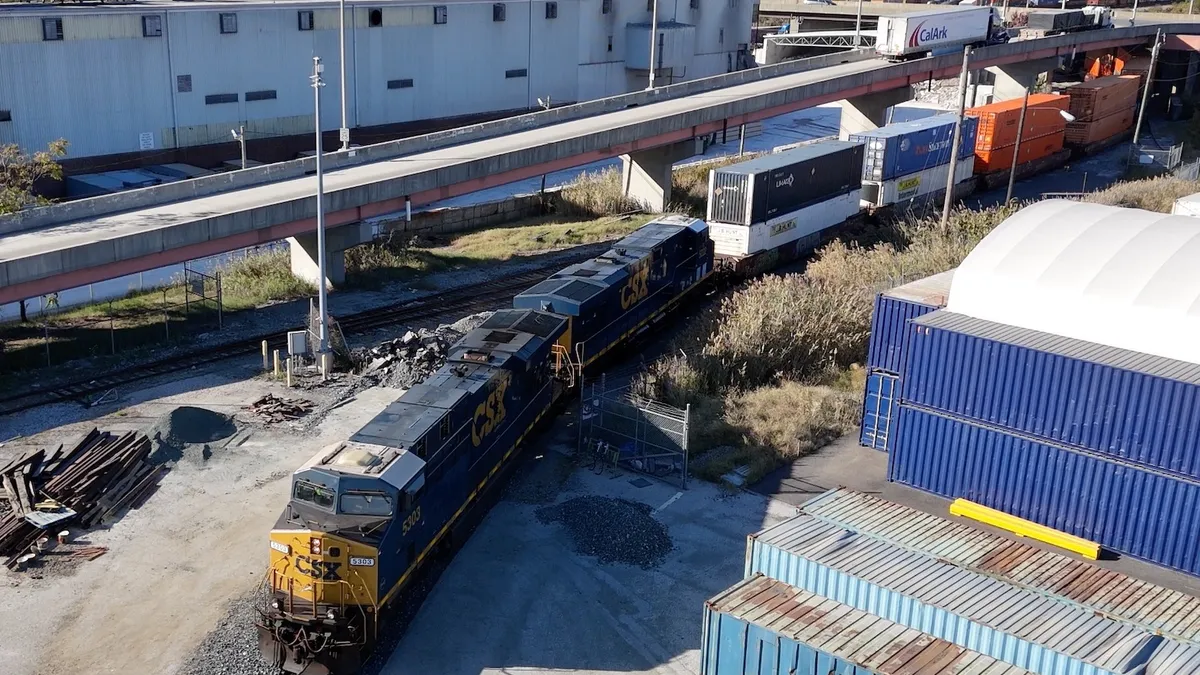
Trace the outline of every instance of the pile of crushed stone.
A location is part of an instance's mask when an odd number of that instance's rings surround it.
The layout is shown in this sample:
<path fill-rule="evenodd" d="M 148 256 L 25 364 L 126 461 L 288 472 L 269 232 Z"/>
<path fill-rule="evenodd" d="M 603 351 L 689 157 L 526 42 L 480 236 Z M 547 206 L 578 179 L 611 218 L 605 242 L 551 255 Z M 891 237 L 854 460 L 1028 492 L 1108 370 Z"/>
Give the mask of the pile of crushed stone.
<path fill-rule="evenodd" d="M 356 370 L 365 377 L 372 379 L 375 385 L 406 389 L 422 382 L 435 372 L 445 363 L 450 347 L 466 333 L 478 327 L 490 316 L 490 311 L 465 317 L 451 324 L 443 324 L 434 329 L 421 329 L 417 331 L 407 331 L 402 337 L 387 341 L 370 348 L 356 350 L 351 356 Z"/>
<path fill-rule="evenodd" d="M 557 522 L 563 526 L 571 536 L 577 553 L 597 558 L 603 564 L 620 563 L 650 569 L 660 565 L 673 548 L 673 543 L 666 527 L 652 516 L 650 506 L 627 500 L 596 496 L 582 496 L 551 506 L 541 508 L 536 511 L 537 520 L 544 524 Z"/>
<path fill-rule="evenodd" d="M 182 405 L 161 416 L 147 432 L 152 441 L 153 448 L 149 458 L 152 463 L 161 464 L 185 459 L 202 464 L 212 456 L 211 444 L 236 434 L 237 428 L 232 417 L 207 409 Z"/>

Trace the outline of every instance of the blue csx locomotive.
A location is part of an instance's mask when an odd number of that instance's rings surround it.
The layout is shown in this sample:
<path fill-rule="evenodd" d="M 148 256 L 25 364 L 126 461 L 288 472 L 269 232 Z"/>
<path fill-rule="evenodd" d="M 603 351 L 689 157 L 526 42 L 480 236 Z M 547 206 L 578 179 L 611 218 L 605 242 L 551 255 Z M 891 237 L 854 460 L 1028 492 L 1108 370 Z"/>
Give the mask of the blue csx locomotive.
<path fill-rule="evenodd" d="M 376 640 L 380 615 L 430 555 L 462 541 L 469 515 L 500 476 L 530 430 L 576 382 L 582 368 L 649 326 L 712 273 L 714 258 L 707 226 L 702 220 L 667 215 L 650 222 L 597 258 L 566 268 L 514 298 L 513 309 L 499 311 L 452 346 L 446 364 L 423 383 L 407 391 L 353 436 L 322 451 L 293 474 L 291 498 L 270 535 L 269 606 L 263 608 L 259 629 L 263 655 L 285 672 L 311 674 L 354 672 Z"/>

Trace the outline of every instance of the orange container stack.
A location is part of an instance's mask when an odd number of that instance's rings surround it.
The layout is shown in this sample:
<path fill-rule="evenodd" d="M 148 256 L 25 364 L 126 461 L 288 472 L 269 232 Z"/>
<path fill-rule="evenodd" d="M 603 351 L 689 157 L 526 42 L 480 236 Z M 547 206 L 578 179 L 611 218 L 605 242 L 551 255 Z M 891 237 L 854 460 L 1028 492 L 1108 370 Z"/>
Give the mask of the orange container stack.
<path fill-rule="evenodd" d="M 1066 87 L 1063 91 L 1070 99 L 1070 111 L 1077 119 L 1066 126 L 1066 142 L 1073 146 L 1085 146 L 1107 140 L 1132 128 L 1141 78 L 1135 75 L 1113 75 Z"/>
<path fill-rule="evenodd" d="M 1067 110 L 1070 103 L 1069 97 L 1061 94 L 1035 94 L 1030 96 L 1021 133 L 1021 146 L 1018 153 L 1016 144 L 1023 100 L 1014 99 L 968 109 L 965 114 L 979 118 L 975 157 L 975 172 L 981 174 L 1010 170 L 1015 152 L 1020 164 L 1037 160 L 1062 150 L 1066 123 L 1060 112 Z"/>

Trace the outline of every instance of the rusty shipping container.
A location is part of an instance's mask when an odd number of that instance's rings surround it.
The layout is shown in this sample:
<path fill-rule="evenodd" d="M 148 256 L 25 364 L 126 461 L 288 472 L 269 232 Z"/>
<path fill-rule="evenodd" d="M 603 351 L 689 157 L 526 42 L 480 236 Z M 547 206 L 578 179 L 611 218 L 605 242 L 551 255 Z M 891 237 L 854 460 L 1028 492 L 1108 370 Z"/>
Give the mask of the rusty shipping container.
<path fill-rule="evenodd" d="M 1135 118 L 1135 110 L 1131 108 L 1105 117 L 1090 121 L 1069 123 L 1066 127 L 1064 138 L 1064 144 L 1072 146 L 1086 146 L 1109 139 L 1132 128 Z"/>
<path fill-rule="evenodd" d="M 1018 165 L 1038 160 L 1049 156 L 1062 150 L 1064 146 L 1064 132 L 1061 131 L 1038 138 L 1023 139 L 1019 152 L 1017 161 Z M 975 174 L 985 174 L 1010 170 L 1012 166 L 1013 156 L 1016 146 L 1012 145 L 989 151 L 976 151 L 975 162 Z"/>
<path fill-rule="evenodd" d="M 1063 93 L 1069 96 L 1070 102 L 1069 112 L 1081 122 L 1105 117 L 1135 105 L 1140 83 L 1140 77 L 1136 75 L 1115 75 L 1077 84 L 1063 89 Z"/>
<path fill-rule="evenodd" d="M 1013 145 L 1017 142 L 1017 128 L 1021 118 L 1022 99 L 1018 98 L 968 109 L 965 114 L 979 119 L 976 144 L 976 151 L 990 151 Z M 1063 131 L 1067 122 L 1059 112 L 1068 110 L 1070 97 L 1060 94 L 1034 94 L 1029 97 L 1021 138 L 1036 138 Z"/>

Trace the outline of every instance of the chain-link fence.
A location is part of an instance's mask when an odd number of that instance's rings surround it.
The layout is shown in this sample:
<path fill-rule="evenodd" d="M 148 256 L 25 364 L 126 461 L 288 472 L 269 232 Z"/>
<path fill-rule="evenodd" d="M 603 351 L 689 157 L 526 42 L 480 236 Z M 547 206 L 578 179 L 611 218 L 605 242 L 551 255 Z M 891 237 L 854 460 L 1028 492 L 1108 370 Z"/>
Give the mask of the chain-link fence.
<path fill-rule="evenodd" d="M 110 355 L 151 344 L 167 341 L 208 329 L 223 327 L 223 303 L 220 273 L 208 274 L 184 267 L 182 275 L 172 284 L 154 291 L 79 307 L 59 308 L 56 293 L 40 298 L 40 309 L 23 320 L 0 325 L 0 370 L 9 371 L 54 365 L 81 358 Z"/>
<path fill-rule="evenodd" d="M 1131 146 L 1130 165 L 1138 167 L 1141 171 L 1162 173 L 1174 171 L 1182 163 L 1182 143 L 1165 149 L 1149 146 L 1142 144 Z"/>
<path fill-rule="evenodd" d="M 688 436 L 690 408 L 679 409 L 658 402 L 633 395 L 625 385 L 610 384 L 605 376 L 581 385 L 580 454 L 593 469 L 602 470 L 606 467 L 622 468 L 646 474 L 686 489 L 688 465 Z"/>

